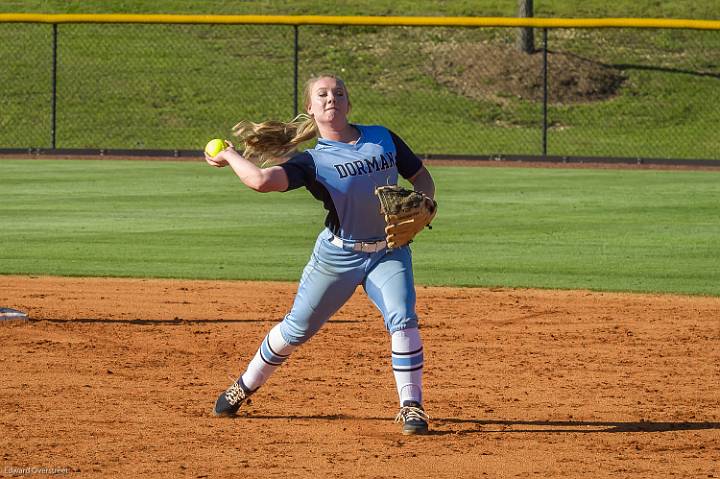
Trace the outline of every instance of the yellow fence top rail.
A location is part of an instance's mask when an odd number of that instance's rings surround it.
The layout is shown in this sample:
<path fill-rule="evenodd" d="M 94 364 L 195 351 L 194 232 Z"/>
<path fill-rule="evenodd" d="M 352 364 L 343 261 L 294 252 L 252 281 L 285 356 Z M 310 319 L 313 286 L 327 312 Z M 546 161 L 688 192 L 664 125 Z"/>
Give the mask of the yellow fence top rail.
<path fill-rule="evenodd" d="M 470 27 L 525 27 L 548 28 L 646 28 L 720 30 L 720 20 L 664 19 L 640 18 L 536 18 L 494 17 L 429 17 L 389 16 L 324 16 L 302 15 L 181 15 L 159 14 L 18 14 L 0 13 L 0 23 L 12 22 L 17 23 L 119 23 L 204 24 L 264 24 L 287 25 L 374 25 L 397 26 L 447 26 Z"/>

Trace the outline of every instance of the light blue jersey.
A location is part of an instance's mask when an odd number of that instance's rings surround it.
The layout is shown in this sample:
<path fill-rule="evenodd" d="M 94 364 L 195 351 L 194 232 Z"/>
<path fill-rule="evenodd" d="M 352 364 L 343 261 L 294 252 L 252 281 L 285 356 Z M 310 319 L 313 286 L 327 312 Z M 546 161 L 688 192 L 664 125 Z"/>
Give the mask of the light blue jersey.
<path fill-rule="evenodd" d="M 360 132 L 360 137 L 354 145 L 320 138 L 315 148 L 295 156 L 283 165 L 289 179 L 289 190 L 304 186 L 318 199 L 322 201 L 328 212 L 325 224 L 332 233 L 341 238 L 353 241 L 376 241 L 384 238 L 385 223 L 380 211 L 380 203 L 374 193 L 375 187 L 397 184 L 399 175 L 409 179 L 421 169 L 422 163 L 399 137 L 386 128 L 379 126 L 354 125 Z"/>
<path fill-rule="evenodd" d="M 303 272 L 293 307 L 280 326 L 280 331 L 287 344 L 296 345 L 306 342 L 348 300 L 358 286 L 362 285 L 370 298 L 382 313 L 389 332 L 417 327 L 411 253 L 408 245 L 391 250 L 384 246 L 385 222 L 380 210 L 380 203 L 374 192 L 376 186 L 397 184 L 399 176 L 411 179 L 422 167 L 422 162 L 399 137 L 384 127 L 354 125 L 360 132 L 360 138 L 353 144 L 320 139 L 314 149 L 298 154 L 282 165 L 288 175 L 289 190 L 304 186 L 318 199 L 322 201 L 328 213 L 325 223 L 326 227 L 319 235 L 309 262 Z M 367 252 L 355 251 L 353 245 L 358 242 L 367 243 L 380 241 L 381 248 Z M 342 239 L 339 247 L 333 237 Z"/>

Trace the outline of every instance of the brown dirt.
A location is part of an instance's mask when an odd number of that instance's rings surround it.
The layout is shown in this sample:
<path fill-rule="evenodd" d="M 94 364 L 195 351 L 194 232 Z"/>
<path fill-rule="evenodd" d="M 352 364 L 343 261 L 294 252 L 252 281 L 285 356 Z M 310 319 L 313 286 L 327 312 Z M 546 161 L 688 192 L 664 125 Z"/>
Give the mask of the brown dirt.
<path fill-rule="evenodd" d="M 299 349 L 236 419 L 215 419 L 210 412 L 215 398 L 252 355 L 263 336 L 290 306 L 296 285 L 286 283 L 88 279 L 1 276 L 0 305 L 30 312 L 31 321 L 2 321 L 1 470 L 8 477 L 23 468 L 52 468 L 81 477 L 283 477 L 444 478 L 487 477 L 704 478 L 720 476 L 720 347 L 720 298 L 662 296 L 535 290 L 418 288 L 418 305 L 426 351 L 426 406 L 432 418 L 432 434 L 425 437 L 403 437 L 393 419 L 397 406 L 389 359 L 389 342 L 377 312 L 360 291 L 310 343 Z"/>
<path fill-rule="evenodd" d="M 470 98 L 491 100 L 502 104 L 509 98 L 514 97 L 532 101 L 543 101 L 542 52 L 528 54 L 521 52 L 511 45 L 503 46 L 487 43 L 450 43 L 432 46 L 428 51 L 430 61 L 428 71 L 439 83 L 447 86 Z M 626 79 L 626 75 L 619 69 L 566 52 L 548 51 L 549 70 L 548 99 L 551 104 L 573 104 L 604 100 L 614 97 Z"/>

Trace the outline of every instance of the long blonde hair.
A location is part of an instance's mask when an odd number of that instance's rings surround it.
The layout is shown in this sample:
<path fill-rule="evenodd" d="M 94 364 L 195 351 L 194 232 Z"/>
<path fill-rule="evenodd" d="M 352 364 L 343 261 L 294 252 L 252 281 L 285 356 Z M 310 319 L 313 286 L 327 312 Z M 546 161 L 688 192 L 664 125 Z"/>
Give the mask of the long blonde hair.
<path fill-rule="evenodd" d="M 313 117 L 306 114 L 301 114 L 288 122 L 284 122 L 272 120 L 259 123 L 247 121 L 242 121 L 233 127 L 233 134 L 240 139 L 244 146 L 244 156 L 253 162 L 264 165 L 274 163 L 296 149 L 301 144 L 317 137 L 319 132 L 317 125 Z M 306 110 L 310 103 L 313 85 L 322 78 L 333 78 L 342 83 L 340 78 L 333 74 L 322 74 L 310 78 L 305 84 L 303 92 L 304 105 Z"/>

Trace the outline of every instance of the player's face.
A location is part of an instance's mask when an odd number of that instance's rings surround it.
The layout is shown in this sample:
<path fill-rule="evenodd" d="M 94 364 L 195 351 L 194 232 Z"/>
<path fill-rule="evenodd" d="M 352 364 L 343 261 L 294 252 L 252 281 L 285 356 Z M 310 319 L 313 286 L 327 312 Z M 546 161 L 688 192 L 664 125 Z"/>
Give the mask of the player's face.
<path fill-rule="evenodd" d="M 347 122 L 347 117 L 350 108 L 350 104 L 345 86 L 342 81 L 329 77 L 322 77 L 313 84 L 311 90 L 310 101 L 308 107 L 308 113 L 313 116 L 318 124 L 325 124 L 340 127 L 344 126 Z"/>

